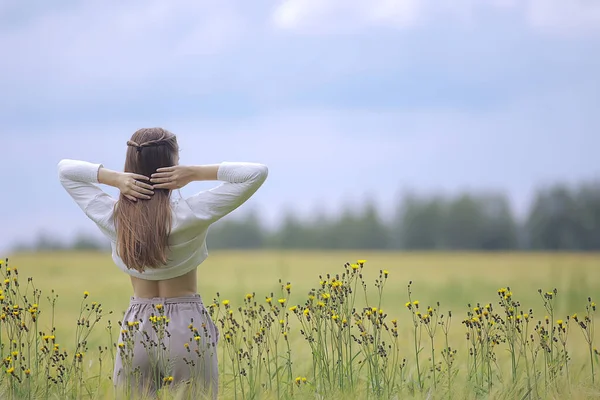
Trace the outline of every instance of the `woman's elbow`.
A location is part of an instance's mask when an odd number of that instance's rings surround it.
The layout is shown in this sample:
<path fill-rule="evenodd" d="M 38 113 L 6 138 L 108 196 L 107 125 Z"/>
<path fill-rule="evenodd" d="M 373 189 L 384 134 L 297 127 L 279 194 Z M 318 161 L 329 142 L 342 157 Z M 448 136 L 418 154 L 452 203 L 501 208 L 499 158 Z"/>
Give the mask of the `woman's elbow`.
<path fill-rule="evenodd" d="M 269 172 L 269 170 L 267 166 L 263 164 L 257 164 L 256 169 L 256 177 L 255 175 L 256 180 L 260 182 L 261 184 L 267 179 Z"/>
<path fill-rule="evenodd" d="M 59 179 L 63 180 L 65 178 L 68 168 L 68 161 L 67 159 L 63 159 L 59 161 L 57 165 L 57 170 L 59 178 Z"/>

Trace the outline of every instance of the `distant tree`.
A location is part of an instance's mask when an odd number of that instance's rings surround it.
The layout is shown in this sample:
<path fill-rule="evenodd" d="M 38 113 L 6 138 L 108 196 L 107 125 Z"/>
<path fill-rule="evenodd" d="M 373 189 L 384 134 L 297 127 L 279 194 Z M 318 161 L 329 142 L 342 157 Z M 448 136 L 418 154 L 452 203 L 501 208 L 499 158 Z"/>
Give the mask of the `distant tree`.
<path fill-rule="evenodd" d="M 479 202 L 484 214 L 484 221 L 479 245 L 482 250 L 509 250 L 518 248 L 518 224 L 516 221 L 509 202 L 506 196 L 498 194 L 479 197 Z"/>
<path fill-rule="evenodd" d="M 223 220 L 216 223 L 210 228 L 210 233 L 207 237 L 207 242 L 210 247 L 218 249 L 222 248 L 241 249 L 245 249 L 260 248 L 266 245 L 266 237 L 265 232 L 260 223 L 259 217 L 255 211 L 251 211 L 245 217 L 238 219 Z"/>
<path fill-rule="evenodd" d="M 473 196 L 469 194 L 462 194 L 449 202 L 446 208 L 446 216 L 444 220 L 443 237 L 443 247 L 454 250 L 465 249 L 469 250 L 481 248 L 481 240 L 484 233 L 485 225 L 485 214 L 481 203 Z"/>
<path fill-rule="evenodd" d="M 391 244 L 391 234 L 390 229 L 382 220 L 373 201 L 368 201 L 365 205 L 361 216 L 357 223 L 360 235 L 358 239 L 359 241 L 356 248 L 369 249 L 388 249 Z"/>
<path fill-rule="evenodd" d="M 580 223 L 576 216 L 582 214 L 577 209 L 577 200 L 565 185 L 556 185 L 546 189 L 537 190 L 536 195 L 527 220 L 527 229 L 530 240 L 530 244 L 533 249 L 564 250 L 573 250 L 582 248 L 578 232 L 581 232 Z"/>
<path fill-rule="evenodd" d="M 283 222 L 280 228 L 274 236 L 273 241 L 275 247 L 287 249 L 291 249 L 306 248 L 306 225 L 296 217 L 295 212 L 289 211 L 284 215 Z"/>
<path fill-rule="evenodd" d="M 361 241 L 362 237 L 360 221 L 353 211 L 348 207 L 346 207 L 339 217 L 332 222 L 329 229 L 329 234 L 326 240 L 331 249 L 340 249 L 361 248 L 362 244 Z"/>
<path fill-rule="evenodd" d="M 101 240 L 93 236 L 82 233 L 78 233 L 70 247 L 71 249 L 76 250 L 102 250 L 106 248 L 105 244 L 100 241 Z"/>
<path fill-rule="evenodd" d="M 578 239 L 581 249 L 589 251 L 594 250 L 600 250 L 600 180 L 595 182 L 585 183 L 581 185 L 575 195 L 576 209 L 576 226 Z"/>
<path fill-rule="evenodd" d="M 68 248 L 63 241 L 62 241 L 55 236 L 45 232 L 40 232 L 37 237 L 33 244 L 32 248 L 37 251 L 45 251 L 49 250 L 51 251 L 58 250 L 62 250 Z"/>
<path fill-rule="evenodd" d="M 445 211 L 446 205 L 441 197 L 436 197 L 429 199 L 410 195 L 406 195 L 400 206 L 396 219 L 395 236 L 397 241 L 394 247 L 398 248 L 419 250 L 430 249 L 437 249 L 443 247 L 443 229 L 445 222 L 446 215 Z"/>

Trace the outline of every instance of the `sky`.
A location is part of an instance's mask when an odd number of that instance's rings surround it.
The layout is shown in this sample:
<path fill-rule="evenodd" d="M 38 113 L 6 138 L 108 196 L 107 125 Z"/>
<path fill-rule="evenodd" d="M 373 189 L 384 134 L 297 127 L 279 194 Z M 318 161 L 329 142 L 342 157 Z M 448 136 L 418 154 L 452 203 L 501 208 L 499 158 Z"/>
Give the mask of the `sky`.
<path fill-rule="evenodd" d="M 182 164 L 207 164 L 225 161 L 255 161 L 269 165 L 269 179 L 255 196 L 228 218 L 256 209 L 268 224 L 274 225 L 287 209 L 308 217 L 318 208 L 333 213 L 370 199 L 379 204 L 387 219 L 403 191 L 455 193 L 464 190 L 500 190 L 507 193 L 517 213 L 524 214 L 536 188 L 556 182 L 574 183 L 599 177 L 600 119 L 600 2 L 585 0 L 297 0 L 274 1 L 138 0 L 41 1 L 0 0 L 0 144 L 2 151 L 0 158 L 0 251 L 43 232 L 67 240 L 77 233 L 100 234 L 65 192 L 57 178 L 56 165 L 63 157 L 101 163 L 108 168 L 122 171 L 127 139 L 140 127 L 162 126 L 179 136 Z M 182 190 L 184 196 L 217 184 L 195 182 Z M 115 196 L 114 188 L 104 188 Z"/>

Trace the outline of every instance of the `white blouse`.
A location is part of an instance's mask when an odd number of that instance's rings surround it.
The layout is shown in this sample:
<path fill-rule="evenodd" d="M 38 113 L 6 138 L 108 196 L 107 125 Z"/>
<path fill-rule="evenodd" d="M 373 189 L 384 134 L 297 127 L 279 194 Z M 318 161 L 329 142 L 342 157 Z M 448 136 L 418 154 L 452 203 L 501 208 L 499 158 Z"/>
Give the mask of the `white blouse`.
<path fill-rule="evenodd" d="M 102 164 L 64 159 L 58 163 L 58 173 L 61 184 L 84 212 L 99 228 L 106 237 L 110 240 L 113 260 L 120 269 L 129 275 L 148 280 L 163 280 L 178 277 L 196 268 L 207 258 L 206 235 L 210 225 L 239 207 L 255 193 L 267 178 L 268 168 L 263 164 L 235 162 L 224 162 L 219 165 L 217 179 L 224 183 L 214 188 L 200 192 L 192 196 L 171 201 L 173 219 L 169 241 L 168 264 L 157 268 L 148 268 L 143 272 L 128 268 L 117 254 L 115 226 L 113 220 L 114 207 L 117 201 L 98 187 L 98 171 Z"/>

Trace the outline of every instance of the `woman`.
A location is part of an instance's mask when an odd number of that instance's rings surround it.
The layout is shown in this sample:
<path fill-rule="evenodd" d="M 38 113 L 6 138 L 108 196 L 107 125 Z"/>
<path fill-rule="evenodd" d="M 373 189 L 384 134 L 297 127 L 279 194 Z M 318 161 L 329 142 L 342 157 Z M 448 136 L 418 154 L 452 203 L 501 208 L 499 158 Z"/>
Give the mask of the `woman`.
<path fill-rule="evenodd" d="M 204 392 L 208 391 L 216 399 L 218 384 L 216 350 L 219 334 L 197 292 L 197 267 L 207 258 L 206 235 L 210 225 L 237 208 L 252 196 L 268 177 L 267 166 L 253 163 L 225 162 L 215 165 L 179 166 L 179 150 L 175 134 L 160 128 L 149 128 L 136 131 L 128 142 L 124 172 L 111 171 L 100 164 L 65 159 L 59 162 L 58 170 L 61 183 L 78 205 L 111 242 L 113 262 L 130 277 L 134 293 L 124 317 L 113 377 L 115 385 L 122 384 L 129 390 L 147 388 L 153 394 L 161 385 L 182 382 L 195 385 L 201 384 Z M 186 198 L 172 199 L 172 190 L 181 188 L 191 181 L 223 180 L 221 185 Z M 97 182 L 120 189 L 119 200 L 115 199 L 97 187 Z"/>

